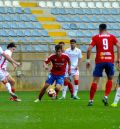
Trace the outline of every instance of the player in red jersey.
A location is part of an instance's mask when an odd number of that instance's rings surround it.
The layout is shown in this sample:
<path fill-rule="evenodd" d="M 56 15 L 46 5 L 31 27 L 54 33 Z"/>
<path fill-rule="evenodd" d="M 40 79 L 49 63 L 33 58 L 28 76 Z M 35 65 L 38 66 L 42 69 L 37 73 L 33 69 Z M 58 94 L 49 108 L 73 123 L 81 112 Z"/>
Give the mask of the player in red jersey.
<path fill-rule="evenodd" d="M 73 93 L 74 91 L 73 91 L 73 86 L 69 77 L 65 77 L 65 79 L 64 79 L 64 84 L 62 89 L 62 94 L 64 95 L 62 97 L 58 99 L 65 99 L 66 96 L 66 92 L 68 87 L 69 89 L 71 94 L 71 98 L 73 98 Z M 59 45 L 62 46 L 62 51 L 63 51 L 63 54 L 66 51 L 64 50 L 64 45 L 66 44 L 64 42 L 59 42 Z M 66 68 L 67 69 L 67 68 Z M 66 70 L 67 71 L 67 70 Z"/>
<path fill-rule="evenodd" d="M 70 59 L 66 54 L 62 53 L 62 47 L 60 45 L 56 45 L 55 47 L 55 51 L 56 53 L 51 55 L 45 60 L 44 64 L 44 68 L 47 70 L 49 69 L 48 66 L 48 65 L 51 61 L 52 65 L 51 73 L 49 75 L 47 80 L 46 81 L 44 86 L 40 92 L 38 99 L 37 99 L 33 102 L 39 102 L 42 98 L 47 88 L 55 82 L 53 81 L 56 81 L 56 85 L 55 90 L 56 92 L 60 90 L 61 86 L 63 85 L 65 72 L 66 70 L 66 65 L 68 64 L 69 71 L 68 71 L 70 75 L 70 68 L 71 70 L 70 66 L 71 68 L 70 63 Z"/>
<path fill-rule="evenodd" d="M 120 64 L 120 43 L 119 45 L 118 41 L 115 36 L 107 32 L 107 28 L 106 24 L 100 24 L 99 27 L 99 34 L 96 35 L 92 37 L 92 40 L 89 47 L 87 51 L 87 55 L 86 66 L 88 70 L 90 67 L 90 59 L 91 51 L 94 46 L 96 46 L 96 57 L 95 61 L 96 63 L 95 68 L 93 72 L 93 80 L 90 91 L 90 99 L 88 105 L 88 106 L 92 106 L 93 104 L 94 95 L 97 89 L 97 87 L 100 77 L 101 77 L 104 69 L 107 76 L 107 80 L 106 87 L 103 100 L 104 105 L 107 106 L 108 104 L 108 96 L 110 93 L 112 86 L 112 81 L 114 74 L 114 45 L 116 45 L 118 49 L 117 56 L 117 61 L 119 66 Z"/>

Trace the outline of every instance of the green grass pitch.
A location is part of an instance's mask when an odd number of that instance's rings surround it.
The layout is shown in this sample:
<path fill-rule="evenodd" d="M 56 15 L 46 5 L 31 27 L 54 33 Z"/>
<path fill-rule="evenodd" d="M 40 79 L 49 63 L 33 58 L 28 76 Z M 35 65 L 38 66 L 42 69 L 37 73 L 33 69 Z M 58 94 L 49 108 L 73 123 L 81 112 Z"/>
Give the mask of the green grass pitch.
<path fill-rule="evenodd" d="M 46 95 L 45 95 L 43 99 L 40 103 L 36 103 L 32 102 L 37 98 L 39 92 L 17 92 L 17 93 L 20 97 L 22 100 L 22 102 L 12 102 L 8 100 L 9 96 L 7 92 L 0 92 L 0 129 L 119 129 L 120 127 L 120 106 L 119 104 L 117 108 L 112 108 L 111 106 L 105 107 L 102 102 L 103 94 L 103 92 L 97 92 L 95 98 L 94 105 L 93 107 L 89 107 L 87 106 L 89 93 L 84 91 L 80 91 L 79 96 L 82 98 L 79 100 L 73 100 L 69 98 L 69 93 L 66 100 L 51 100 L 51 98 Z M 115 93 L 113 90 L 110 95 L 109 100 L 109 104 L 111 104 L 114 98 Z"/>

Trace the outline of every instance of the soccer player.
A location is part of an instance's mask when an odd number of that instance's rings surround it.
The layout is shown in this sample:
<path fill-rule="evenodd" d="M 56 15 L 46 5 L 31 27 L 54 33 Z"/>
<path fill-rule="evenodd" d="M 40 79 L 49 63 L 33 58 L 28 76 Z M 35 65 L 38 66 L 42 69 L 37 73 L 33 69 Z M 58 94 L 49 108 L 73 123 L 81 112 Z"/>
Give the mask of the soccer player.
<path fill-rule="evenodd" d="M 71 98 L 73 98 L 73 86 L 69 77 L 67 76 L 65 76 L 64 83 L 62 90 L 62 97 L 58 99 L 65 99 L 66 95 L 67 88 L 69 88 L 71 94 Z M 59 45 L 63 47 L 62 48 L 63 54 L 65 52 L 64 47 L 65 43 L 63 42 L 59 42 Z M 67 67 L 66 68 L 66 73 L 68 72 Z M 67 74 L 67 75 L 68 75 L 69 74 Z M 66 75 L 66 74 L 65 74 L 65 75 Z"/>
<path fill-rule="evenodd" d="M 46 81 L 44 86 L 40 92 L 38 99 L 37 99 L 33 102 L 39 102 L 42 98 L 47 88 L 54 83 L 55 80 L 56 84 L 55 90 L 56 92 L 59 91 L 64 81 L 64 77 L 67 63 L 68 65 L 68 72 L 70 75 L 70 68 L 71 70 L 70 63 L 70 59 L 67 55 L 62 52 L 62 47 L 60 45 L 56 45 L 55 48 L 55 54 L 50 55 L 45 61 L 44 64 L 44 68 L 47 70 L 49 70 L 48 65 L 50 63 L 52 63 L 52 67 L 51 72 L 48 76 L 48 79 Z"/>
<path fill-rule="evenodd" d="M 12 91 L 10 83 L 9 83 L 5 73 L 4 69 L 2 69 L 3 64 L 6 59 L 7 60 L 16 67 L 20 65 L 20 63 L 15 61 L 14 59 L 13 59 L 7 54 L 3 51 L 1 47 L 0 48 L 0 54 L 1 58 L 0 60 L 1 62 L 3 56 L 5 60 L 2 62 L 1 64 L 0 62 L 0 80 L 5 86 L 12 97 L 17 100 L 17 95 L 14 93 Z"/>
<path fill-rule="evenodd" d="M 79 82 L 79 72 L 80 64 L 82 56 L 82 54 L 81 50 L 76 47 L 76 41 L 75 39 L 71 39 L 70 41 L 70 45 L 71 47 L 67 49 L 66 48 L 65 55 L 66 53 L 69 57 L 71 62 L 71 74 L 69 77 L 67 70 L 65 76 L 67 78 L 72 77 L 72 78 L 74 81 L 74 88 L 73 92 L 74 91 L 73 95 L 73 99 L 80 99 L 77 94 L 78 90 L 79 86 L 78 88 Z M 64 84 L 64 85 L 62 93 L 62 98 L 65 98 L 67 90 L 67 87 L 66 86 L 68 85 L 68 81 L 67 80 L 69 79 L 67 79 Z"/>
<path fill-rule="evenodd" d="M 15 86 L 15 81 L 12 77 L 7 71 L 8 62 L 5 57 L 1 56 L 0 63 L 1 68 L 3 71 L 6 77 L 6 78 L 8 81 L 10 83 L 12 92 L 15 93 L 14 84 Z M 7 50 L 5 50 L 5 54 L 11 57 L 12 57 L 12 53 L 15 51 L 16 47 L 17 46 L 13 43 L 10 43 L 9 45 L 8 43 Z M 12 97 L 11 99 L 10 97 L 10 100 L 15 101 L 20 101 L 20 99 Z M 14 68 L 15 71 L 16 68 L 16 64 L 15 66 L 13 62 L 12 64 Z"/>
<path fill-rule="evenodd" d="M 114 102 L 110 105 L 113 107 L 117 107 L 117 105 L 120 99 L 120 67 L 116 67 L 119 69 L 117 69 L 119 72 L 118 80 L 117 81 L 119 82 L 117 82 L 119 86 L 118 86 L 114 100 Z"/>
<path fill-rule="evenodd" d="M 116 45 L 118 49 L 117 58 L 119 64 L 120 62 L 120 50 L 119 52 L 120 44 L 119 45 L 118 41 L 115 36 L 107 32 L 107 25 L 105 24 L 100 24 L 99 27 L 99 34 L 96 35 L 92 37 L 92 40 L 89 47 L 88 48 L 87 53 L 86 68 L 89 69 L 90 67 L 90 60 L 91 52 L 92 48 L 96 46 L 96 57 L 95 61 L 96 63 L 95 68 L 93 72 L 93 81 L 91 85 L 90 92 L 90 99 L 88 105 L 88 106 L 92 106 L 93 105 L 93 101 L 95 93 L 97 89 L 97 87 L 100 77 L 101 77 L 104 69 L 107 76 L 106 89 L 104 95 L 103 102 L 106 107 L 108 104 L 108 96 L 110 93 L 112 86 L 112 81 L 114 73 L 114 45 Z"/>

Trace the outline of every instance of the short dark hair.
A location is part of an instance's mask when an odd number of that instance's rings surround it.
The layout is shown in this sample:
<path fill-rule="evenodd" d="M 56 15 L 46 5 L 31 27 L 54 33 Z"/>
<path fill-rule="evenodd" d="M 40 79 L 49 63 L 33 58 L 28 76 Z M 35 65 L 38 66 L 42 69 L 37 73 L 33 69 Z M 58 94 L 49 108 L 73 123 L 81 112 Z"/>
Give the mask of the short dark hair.
<path fill-rule="evenodd" d="M 76 43 L 76 40 L 75 39 L 71 39 L 70 42 L 71 44 L 72 42 Z"/>
<path fill-rule="evenodd" d="M 16 49 L 16 45 L 12 42 L 7 45 L 7 49 L 15 47 Z"/>
<path fill-rule="evenodd" d="M 99 26 L 99 30 L 106 30 L 107 29 L 107 25 L 105 24 L 100 24 Z"/>
<path fill-rule="evenodd" d="M 56 45 L 55 47 L 55 51 L 62 50 L 62 46 L 60 45 Z"/>
<path fill-rule="evenodd" d="M 66 44 L 62 41 L 58 43 L 58 45 L 62 44 Z"/>

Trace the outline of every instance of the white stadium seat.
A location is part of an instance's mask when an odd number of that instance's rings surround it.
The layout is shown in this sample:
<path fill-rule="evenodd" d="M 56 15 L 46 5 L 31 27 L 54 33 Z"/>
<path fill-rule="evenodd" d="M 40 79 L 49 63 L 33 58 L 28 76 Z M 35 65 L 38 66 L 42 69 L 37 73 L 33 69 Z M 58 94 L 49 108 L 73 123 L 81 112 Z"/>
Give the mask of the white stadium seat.
<path fill-rule="evenodd" d="M 4 4 L 5 6 L 12 7 L 12 2 L 10 1 L 5 1 Z"/>
<path fill-rule="evenodd" d="M 54 7 L 54 3 L 51 1 L 47 1 L 47 7 L 53 8 Z"/>
<path fill-rule="evenodd" d="M 95 2 L 89 2 L 87 3 L 89 8 L 95 8 Z"/>
<path fill-rule="evenodd" d="M 63 7 L 67 8 L 71 8 L 70 2 L 63 2 Z"/>
<path fill-rule="evenodd" d="M 1 0 L 0 2 L 0 6 L 4 6 L 3 2 Z"/>
<path fill-rule="evenodd" d="M 119 2 L 112 2 L 112 7 L 115 8 L 120 8 L 120 6 Z"/>
<path fill-rule="evenodd" d="M 112 2 L 104 2 L 104 7 L 107 8 L 112 8 L 111 3 Z"/>
<path fill-rule="evenodd" d="M 12 5 L 15 7 L 20 7 L 20 5 L 18 1 L 13 1 Z"/>
<path fill-rule="evenodd" d="M 39 7 L 47 7 L 46 2 L 45 1 L 41 1 L 38 3 Z"/>
<path fill-rule="evenodd" d="M 74 8 L 79 8 L 78 2 L 71 2 L 71 6 Z"/>
<path fill-rule="evenodd" d="M 85 2 L 80 2 L 79 5 L 80 8 L 87 8 L 87 3 Z"/>
<path fill-rule="evenodd" d="M 55 2 L 55 7 L 62 8 L 63 8 L 62 3 L 58 1 Z"/>
<path fill-rule="evenodd" d="M 104 2 L 96 2 L 96 8 L 104 8 L 103 3 Z"/>

